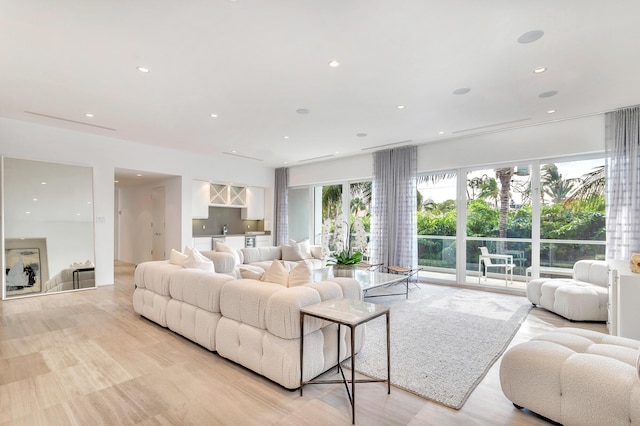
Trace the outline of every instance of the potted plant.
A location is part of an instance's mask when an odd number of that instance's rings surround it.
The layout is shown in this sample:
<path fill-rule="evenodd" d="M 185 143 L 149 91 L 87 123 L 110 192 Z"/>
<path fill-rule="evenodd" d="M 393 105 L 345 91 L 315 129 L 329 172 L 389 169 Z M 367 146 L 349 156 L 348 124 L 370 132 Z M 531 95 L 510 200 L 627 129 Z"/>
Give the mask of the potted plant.
<path fill-rule="evenodd" d="M 333 266 L 334 274 L 338 271 L 343 271 L 342 274 L 350 275 L 346 271 L 353 271 L 356 265 L 362 261 L 363 256 L 361 240 L 364 240 L 366 245 L 366 237 L 364 234 L 364 228 L 362 225 L 362 235 L 360 235 L 360 227 L 356 226 L 356 243 L 352 249 L 350 242 L 350 226 L 345 222 L 343 223 L 336 223 L 335 230 L 335 244 L 336 250 L 329 255 L 327 266 Z"/>

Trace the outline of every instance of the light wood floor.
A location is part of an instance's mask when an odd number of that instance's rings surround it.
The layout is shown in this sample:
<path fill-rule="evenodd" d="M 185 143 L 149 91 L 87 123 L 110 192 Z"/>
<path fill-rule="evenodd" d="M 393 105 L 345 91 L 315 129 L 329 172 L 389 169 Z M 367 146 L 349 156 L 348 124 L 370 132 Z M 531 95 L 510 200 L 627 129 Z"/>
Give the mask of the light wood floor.
<path fill-rule="evenodd" d="M 132 309 L 133 265 L 119 264 L 116 268 L 116 284 L 92 290 L 0 302 L 0 425 L 95 425 L 104 424 L 183 425 L 347 425 L 351 423 L 348 400 L 343 385 L 308 385 L 303 396 L 283 388 L 135 314 Z M 356 423 L 362 425 L 536 425 L 549 423 L 529 413 L 516 410 L 501 392 L 498 375 L 499 360 L 469 398 L 461 410 L 450 409 L 395 388 L 387 396 L 385 383 L 356 385 Z M 571 323 L 543 310 L 533 309 L 511 344 L 516 344 L 544 331 L 564 326 L 578 326 L 606 332 L 604 324 Z"/>

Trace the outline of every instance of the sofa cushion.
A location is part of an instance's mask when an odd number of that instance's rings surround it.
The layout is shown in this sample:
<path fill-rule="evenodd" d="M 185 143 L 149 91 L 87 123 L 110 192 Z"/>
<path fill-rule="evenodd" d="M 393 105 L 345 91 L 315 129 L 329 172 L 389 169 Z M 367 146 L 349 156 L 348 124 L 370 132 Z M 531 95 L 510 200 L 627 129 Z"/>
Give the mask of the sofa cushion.
<path fill-rule="evenodd" d="M 241 263 L 239 255 L 236 249 L 225 243 L 220 241 L 216 241 L 215 246 L 215 251 L 222 252 L 224 252 L 232 254 L 234 258 L 235 266 L 239 265 Z"/>
<path fill-rule="evenodd" d="M 215 272 L 219 273 L 228 274 L 235 276 L 234 272 L 236 267 L 236 261 L 232 253 L 210 250 L 206 250 L 200 252 L 203 256 L 209 259 L 213 262 Z"/>
<path fill-rule="evenodd" d="M 280 261 L 272 261 L 271 265 L 266 271 L 260 280 L 267 282 L 278 284 L 288 288 L 289 275 L 288 271 Z"/>

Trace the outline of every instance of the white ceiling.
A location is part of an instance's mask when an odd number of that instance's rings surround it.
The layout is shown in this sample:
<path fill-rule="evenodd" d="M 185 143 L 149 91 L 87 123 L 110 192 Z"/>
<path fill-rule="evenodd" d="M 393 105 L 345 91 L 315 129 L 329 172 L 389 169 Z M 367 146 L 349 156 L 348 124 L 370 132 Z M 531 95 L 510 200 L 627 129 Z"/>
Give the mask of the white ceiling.
<path fill-rule="evenodd" d="M 633 82 L 639 75 L 640 0 L 562 0 L 447 0 L 234 0 L 127 0 L 0 0 L 0 116 L 211 155 L 237 154 L 254 158 L 246 163 L 273 167 L 301 165 L 311 159 L 359 154 L 403 141 L 419 144 L 481 132 L 593 114 L 640 103 L 640 92 Z M 543 38 L 527 45 L 516 42 L 519 36 L 531 30 L 544 30 Z M 454 89 L 471 88 L 467 95 L 453 95 Z M 558 91 L 556 96 L 541 99 L 540 93 Z M 545 73 L 533 74 L 534 67 L 548 67 Z M 336 69 L 327 65 L 334 58 L 341 63 Z M 135 70 L 139 65 L 151 69 L 147 74 Z M 303 107 L 309 114 L 295 113 Z"/>

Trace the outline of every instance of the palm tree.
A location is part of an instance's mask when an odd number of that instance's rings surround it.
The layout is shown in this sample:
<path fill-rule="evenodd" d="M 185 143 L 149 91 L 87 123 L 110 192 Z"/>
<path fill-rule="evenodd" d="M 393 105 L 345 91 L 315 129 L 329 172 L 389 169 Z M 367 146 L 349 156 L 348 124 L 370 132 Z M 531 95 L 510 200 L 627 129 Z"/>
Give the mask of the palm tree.
<path fill-rule="evenodd" d="M 499 238 L 506 238 L 507 217 L 509 208 L 510 194 L 511 179 L 515 172 L 514 167 L 509 167 L 505 168 L 499 168 L 495 170 L 496 177 L 500 182 L 500 202 L 499 225 Z"/>
<path fill-rule="evenodd" d="M 493 201 L 495 208 L 498 208 L 498 201 L 500 193 L 497 183 L 496 179 L 484 175 L 482 178 L 482 183 L 480 189 L 480 193 L 478 196 L 479 199 L 489 199 Z"/>
<path fill-rule="evenodd" d="M 549 196 L 553 204 L 564 203 L 574 187 L 575 179 L 564 179 L 554 162 L 543 166 L 541 180 L 543 189 L 541 194 Z"/>
<path fill-rule="evenodd" d="M 322 187 L 322 206 L 323 218 L 335 218 L 337 215 L 340 209 L 342 201 L 342 185 L 331 185 Z"/>
<path fill-rule="evenodd" d="M 583 175 L 578 185 L 565 201 L 565 204 L 572 205 L 579 200 L 583 200 L 597 202 L 598 196 L 604 195 L 606 182 L 605 169 L 605 164 L 591 169 L 593 170 Z"/>

